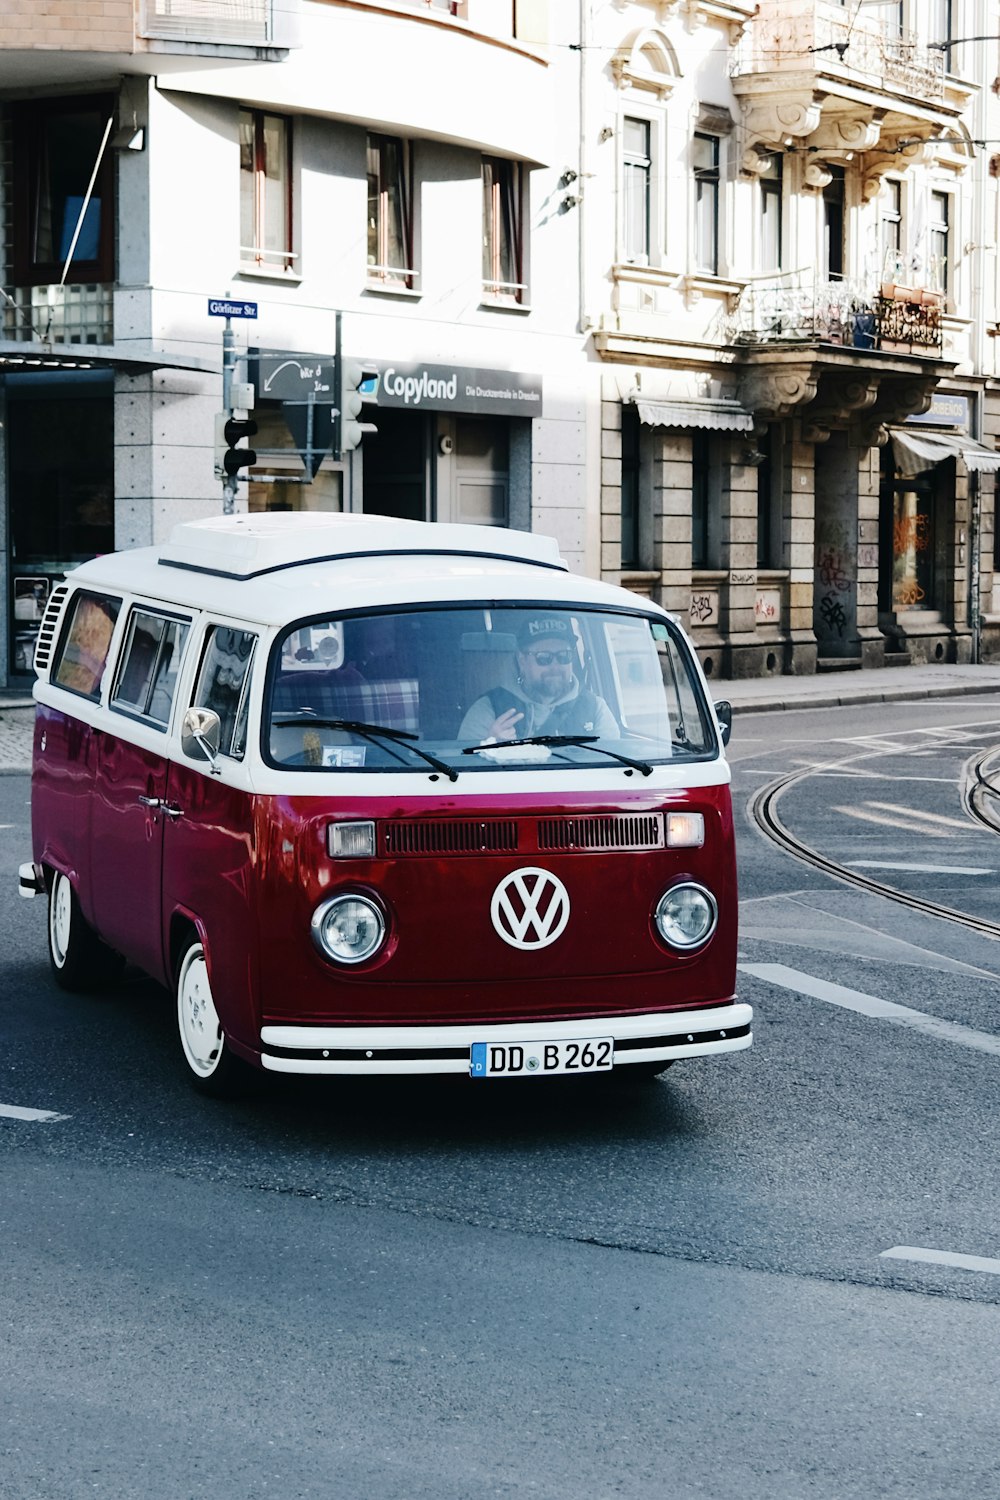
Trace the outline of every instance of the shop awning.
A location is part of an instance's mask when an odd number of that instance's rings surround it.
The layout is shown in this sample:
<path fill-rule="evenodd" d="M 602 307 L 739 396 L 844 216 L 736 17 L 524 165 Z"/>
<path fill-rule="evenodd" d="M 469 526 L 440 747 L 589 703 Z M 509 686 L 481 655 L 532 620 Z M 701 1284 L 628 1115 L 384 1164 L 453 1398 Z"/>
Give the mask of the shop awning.
<path fill-rule="evenodd" d="M 686 429 L 699 429 L 726 432 L 750 432 L 753 427 L 754 417 L 734 400 L 723 398 L 709 398 L 698 400 L 657 401 L 633 396 L 633 400 L 642 423 L 651 426 Z"/>
<path fill-rule="evenodd" d="M 901 428 L 889 428 L 896 466 L 904 477 L 911 478 L 948 459 L 960 457 L 971 472 L 997 472 L 1000 468 L 1000 451 L 984 446 L 964 434 L 950 433 L 932 433 Z"/>
<path fill-rule="evenodd" d="M 222 373 L 220 360 L 173 353 L 121 343 L 116 345 L 74 344 L 46 344 L 36 341 L 0 340 L 0 374 L 18 372 L 26 373 L 59 370 L 116 369 L 132 374 L 162 369 L 175 369 L 214 374 Z"/>

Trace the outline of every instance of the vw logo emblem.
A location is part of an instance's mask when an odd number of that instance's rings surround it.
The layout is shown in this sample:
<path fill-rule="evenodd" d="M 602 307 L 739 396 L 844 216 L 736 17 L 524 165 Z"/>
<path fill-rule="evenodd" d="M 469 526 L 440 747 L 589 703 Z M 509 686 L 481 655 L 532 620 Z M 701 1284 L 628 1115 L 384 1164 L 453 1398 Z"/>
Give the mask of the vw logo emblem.
<path fill-rule="evenodd" d="M 505 877 L 495 889 L 491 902 L 491 918 L 498 935 L 511 946 L 523 950 L 541 949 L 553 943 L 562 933 L 568 921 L 570 908 L 568 893 L 562 882 L 547 870 L 536 867 L 523 867 Z"/>

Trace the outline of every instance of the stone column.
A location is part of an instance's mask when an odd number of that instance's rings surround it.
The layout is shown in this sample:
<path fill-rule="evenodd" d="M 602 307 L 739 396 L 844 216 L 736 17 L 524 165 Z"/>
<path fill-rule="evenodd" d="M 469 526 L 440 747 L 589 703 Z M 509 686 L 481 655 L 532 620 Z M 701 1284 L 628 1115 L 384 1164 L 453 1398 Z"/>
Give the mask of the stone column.
<path fill-rule="evenodd" d="M 789 422 L 789 440 L 786 446 L 788 458 L 784 479 L 783 516 L 783 552 L 789 571 L 789 611 L 790 673 L 797 675 L 812 675 L 816 671 L 817 648 L 813 624 L 815 563 L 815 492 L 814 445 L 801 441 L 801 422 Z"/>

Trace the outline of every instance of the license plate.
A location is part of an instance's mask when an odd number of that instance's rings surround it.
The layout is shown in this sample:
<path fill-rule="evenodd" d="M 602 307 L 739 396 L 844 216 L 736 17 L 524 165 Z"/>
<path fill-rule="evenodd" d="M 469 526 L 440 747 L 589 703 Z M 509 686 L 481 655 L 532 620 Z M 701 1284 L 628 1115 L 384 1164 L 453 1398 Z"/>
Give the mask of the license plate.
<path fill-rule="evenodd" d="M 471 1046 L 470 1071 L 471 1077 L 490 1077 L 515 1078 L 604 1071 L 611 1070 L 614 1062 L 614 1046 L 612 1037 L 597 1039 L 492 1043 L 475 1043 Z"/>

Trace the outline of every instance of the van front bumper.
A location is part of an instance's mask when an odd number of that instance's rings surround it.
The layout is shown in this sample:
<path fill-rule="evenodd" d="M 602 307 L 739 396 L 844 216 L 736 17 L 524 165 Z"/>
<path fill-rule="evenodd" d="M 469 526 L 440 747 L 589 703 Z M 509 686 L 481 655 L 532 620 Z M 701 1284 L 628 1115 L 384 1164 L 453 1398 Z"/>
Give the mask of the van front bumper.
<path fill-rule="evenodd" d="M 424 1026 L 340 1027 L 326 1026 L 265 1026 L 261 1032 L 261 1064 L 268 1071 L 296 1074 L 469 1074 L 473 1043 L 534 1042 L 614 1038 L 614 1068 L 744 1050 L 752 1045 L 752 1007 L 736 1001 L 723 1006 L 687 1011 L 550 1022 Z"/>

